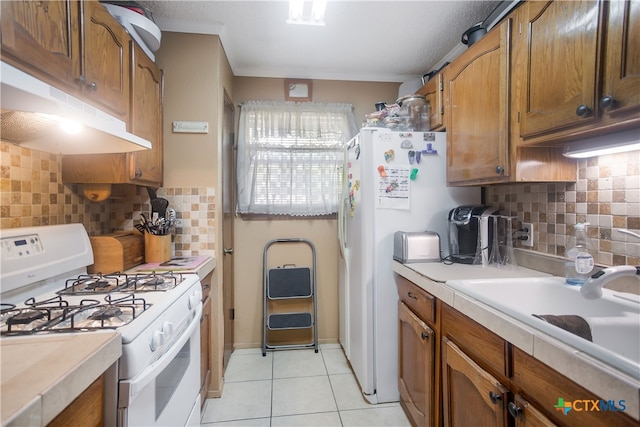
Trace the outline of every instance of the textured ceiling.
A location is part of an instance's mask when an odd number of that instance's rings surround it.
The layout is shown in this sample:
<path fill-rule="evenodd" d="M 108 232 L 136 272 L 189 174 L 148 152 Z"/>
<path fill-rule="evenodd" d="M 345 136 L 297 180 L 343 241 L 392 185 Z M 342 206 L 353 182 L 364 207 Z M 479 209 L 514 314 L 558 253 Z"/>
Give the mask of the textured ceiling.
<path fill-rule="evenodd" d="M 168 31 L 213 34 L 219 35 L 235 76 L 276 77 L 369 81 L 402 82 L 412 80 L 430 71 L 454 48 L 460 49 L 460 35 L 469 27 L 487 17 L 499 2 L 482 0 L 468 1 L 346 1 L 328 0 L 324 26 L 306 26 L 286 24 L 289 4 L 285 1 L 173 1 L 143 0 L 143 4 L 151 9 L 156 22 L 163 32 Z"/>

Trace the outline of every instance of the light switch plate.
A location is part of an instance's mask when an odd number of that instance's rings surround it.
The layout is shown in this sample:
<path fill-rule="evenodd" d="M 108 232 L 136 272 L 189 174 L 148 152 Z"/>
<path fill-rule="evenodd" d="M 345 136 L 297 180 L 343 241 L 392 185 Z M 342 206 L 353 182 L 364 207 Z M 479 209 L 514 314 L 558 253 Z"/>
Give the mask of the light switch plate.
<path fill-rule="evenodd" d="M 209 122 L 191 121 L 173 121 L 172 125 L 172 129 L 173 133 L 192 133 L 207 134 L 209 131 Z"/>

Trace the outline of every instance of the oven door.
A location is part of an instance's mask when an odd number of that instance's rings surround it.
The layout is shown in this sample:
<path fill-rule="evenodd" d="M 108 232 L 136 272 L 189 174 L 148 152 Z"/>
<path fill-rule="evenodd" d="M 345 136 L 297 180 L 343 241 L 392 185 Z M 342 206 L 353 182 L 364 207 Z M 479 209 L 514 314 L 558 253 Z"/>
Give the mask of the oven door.
<path fill-rule="evenodd" d="M 199 396 L 200 380 L 200 318 L 202 314 L 202 307 L 200 303 L 189 325 L 166 353 L 132 380 L 121 380 L 119 384 L 119 398 L 118 423 L 119 427 L 134 426 L 176 426 L 199 425 L 200 419 L 200 400 Z"/>

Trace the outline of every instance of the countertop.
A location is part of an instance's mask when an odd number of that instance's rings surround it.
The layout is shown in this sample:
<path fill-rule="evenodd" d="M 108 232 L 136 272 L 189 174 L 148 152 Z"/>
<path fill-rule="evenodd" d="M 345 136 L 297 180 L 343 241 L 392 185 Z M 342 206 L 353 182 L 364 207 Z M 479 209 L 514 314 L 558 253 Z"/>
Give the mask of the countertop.
<path fill-rule="evenodd" d="M 404 264 L 393 261 L 393 271 L 416 284 L 420 287 L 445 303 L 459 311 L 519 348 L 587 389 L 604 398 L 626 401 L 625 413 L 635 419 L 640 421 L 640 382 L 618 370 L 596 359 L 481 302 L 474 299 L 460 291 L 455 290 L 446 284 L 446 280 L 488 278 L 533 277 L 551 276 L 548 274 L 521 267 L 514 270 L 500 269 L 491 266 L 487 267 L 457 264 L 447 265 L 440 263 L 426 263 Z"/>
<path fill-rule="evenodd" d="M 139 265 L 128 270 L 126 273 L 132 273 L 161 272 L 172 271 L 177 273 L 192 274 L 197 274 L 202 281 L 208 274 L 216 268 L 217 264 L 216 258 L 208 256 L 187 256 L 183 257 L 174 257 L 169 261 L 161 263 L 147 263 Z"/>
<path fill-rule="evenodd" d="M 2 426 L 22 425 L 27 426 L 43 426 L 47 424 L 87 388 L 96 379 L 118 360 L 122 352 L 120 333 L 111 330 L 88 333 L 54 334 L 37 336 L 3 337 L 0 341 L 1 365 L 1 375 L 0 389 L 2 397 L 0 404 Z"/>

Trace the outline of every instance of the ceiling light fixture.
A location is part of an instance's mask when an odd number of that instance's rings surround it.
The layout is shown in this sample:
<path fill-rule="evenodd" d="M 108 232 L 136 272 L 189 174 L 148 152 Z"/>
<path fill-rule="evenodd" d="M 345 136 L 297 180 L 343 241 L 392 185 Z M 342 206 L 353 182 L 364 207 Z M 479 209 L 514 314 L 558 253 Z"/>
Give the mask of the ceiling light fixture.
<path fill-rule="evenodd" d="M 289 16 L 286 23 L 293 24 L 304 25 L 321 26 L 325 26 L 324 18 L 327 2 L 327 0 L 314 0 L 310 1 L 302 0 L 289 0 Z"/>
<path fill-rule="evenodd" d="M 640 137 L 637 129 L 621 132 L 614 134 L 571 143 L 566 146 L 563 155 L 569 158 L 586 158 L 610 154 L 640 150 Z"/>

